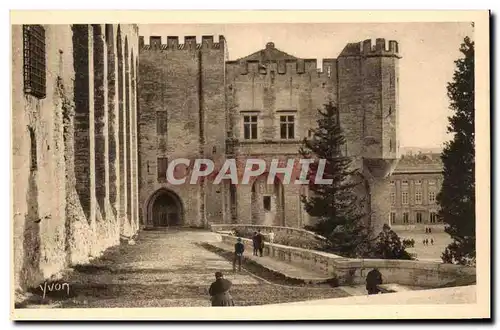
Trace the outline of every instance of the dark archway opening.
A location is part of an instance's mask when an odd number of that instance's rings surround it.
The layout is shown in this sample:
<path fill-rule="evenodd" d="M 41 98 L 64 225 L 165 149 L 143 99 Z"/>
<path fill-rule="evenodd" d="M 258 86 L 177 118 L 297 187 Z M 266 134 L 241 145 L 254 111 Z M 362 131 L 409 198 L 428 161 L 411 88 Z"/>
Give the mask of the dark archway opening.
<path fill-rule="evenodd" d="M 155 199 L 153 200 L 152 204 L 151 213 L 151 217 L 152 223 L 154 227 L 170 227 L 181 226 L 183 223 L 183 210 L 181 202 L 177 195 L 167 190 L 162 190 L 164 191 L 159 192 Z"/>

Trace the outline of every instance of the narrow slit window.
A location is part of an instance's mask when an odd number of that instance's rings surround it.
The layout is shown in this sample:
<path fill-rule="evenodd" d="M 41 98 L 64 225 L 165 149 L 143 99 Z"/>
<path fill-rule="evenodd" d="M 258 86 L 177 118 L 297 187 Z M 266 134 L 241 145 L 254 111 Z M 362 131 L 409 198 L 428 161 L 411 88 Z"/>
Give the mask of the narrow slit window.
<path fill-rule="evenodd" d="M 263 198 L 264 210 L 266 211 L 270 211 L 271 209 L 271 197 L 269 196 L 264 196 Z"/>
<path fill-rule="evenodd" d="M 157 125 L 157 134 L 160 135 L 166 135 L 167 133 L 167 113 L 164 111 L 157 111 L 156 115 Z"/>
<path fill-rule="evenodd" d="M 159 182 L 163 182 L 166 181 L 167 170 L 168 164 L 168 158 L 162 157 L 161 157 L 157 159 L 157 174 L 158 180 Z"/>

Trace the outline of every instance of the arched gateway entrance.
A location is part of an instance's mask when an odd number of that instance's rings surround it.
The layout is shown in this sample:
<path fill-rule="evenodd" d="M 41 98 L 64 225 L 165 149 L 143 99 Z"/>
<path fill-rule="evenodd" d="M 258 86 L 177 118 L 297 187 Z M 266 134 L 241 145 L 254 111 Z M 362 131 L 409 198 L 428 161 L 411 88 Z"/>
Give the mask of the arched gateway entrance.
<path fill-rule="evenodd" d="M 172 191 L 167 189 L 160 189 L 151 196 L 148 205 L 148 212 L 147 216 L 148 222 L 148 226 L 157 227 L 164 227 L 181 226 L 184 222 L 184 211 L 182 203 L 178 195 Z"/>

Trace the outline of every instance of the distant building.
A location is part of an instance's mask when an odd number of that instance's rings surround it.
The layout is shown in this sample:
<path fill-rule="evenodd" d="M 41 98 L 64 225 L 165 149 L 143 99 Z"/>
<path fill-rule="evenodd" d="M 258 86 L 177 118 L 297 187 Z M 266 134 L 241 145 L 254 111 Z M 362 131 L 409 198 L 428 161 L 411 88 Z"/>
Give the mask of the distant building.
<path fill-rule="evenodd" d="M 436 197 L 441 188 L 443 178 L 442 174 L 443 168 L 439 154 L 429 154 L 407 155 L 401 157 L 400 161 L 390 178 L 391 189 L 389 198 L 391 203 L 390 221 L 391 225 L 419 225 L 436 224 L 440 222 L 437 215 L 439 209 L 436 201 Z"/>

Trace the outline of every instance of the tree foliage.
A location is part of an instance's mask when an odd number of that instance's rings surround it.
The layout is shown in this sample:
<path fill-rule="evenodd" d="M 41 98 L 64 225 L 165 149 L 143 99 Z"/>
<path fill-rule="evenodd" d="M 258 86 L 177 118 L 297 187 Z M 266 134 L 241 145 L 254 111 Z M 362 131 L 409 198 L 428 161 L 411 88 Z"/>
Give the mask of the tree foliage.
<path fill-rule="evenodd" d="M 310 166 L 309 179 L 310 197 L 302 196 L 302 201 L 308 214 L 316 218 L 316 224 L 307 228 L 327 238 L 328 242 L 326 250 L 347 257 L 364 257 L 381 258 L 390 257 L 400 258 L 402 244 L 395 233 L 387 239 L 381 234 L 373 240 L 371 229 L 365 224 L 366 214 L 365 209 L 366 201 L 357 191 L 362 182 L 356 170 L 351 166 L 352 159 L 345 154 L 345 139 L 339 121 L 339 114 L 337 109 L 331 102 L 324 105 L 324 109 L 319 111 L 318 127 L 313 131 L 312 138 L 303 140 L 303 144 L 299 151 L 302 157 L 315 160 Z M 314 180 L 316 176 L 320 159 L 326 160 L 322 178 L 332 180 L 330 184 L 315 184 Z"/>
<path fill-rule="evenodd" d="M 474 120 L 475 109 L 474 104 L 474 43 L 467 36 L 459 49 L 463 57 L 455 61 L 456 67 L 452 81 L 448 83 L 447 90 L 450 101 L 450 108 L 454 113 L 449 119 L 448 133 L 453 133 L 453 139 L 447 142 L 441 156 L 443 164 L 443 182 L 441 190 L 437 196 L 437 201 L 440 207 L 439 217 L 445 224 L 445 230 L 454 241 L 446 248 L 442 256 L 443 261 L 448 263 L 475 264 L 475 153 Z"/>
<path fill-rule="evenodd" d="M 329 245 L 328 250 L 341 255 L 354 257 L 359 254 L 359 249 L 367 237 L 368 232 L 362 221 L 365 215 L 361 206 L 365 203 L 355 194 L 355 189 L 360 183 L 355 180 L 355 172 L 351 167 L 351 159 L 344 155 L 342 151 L 345 145 L 345 140 L 339 122 L 339 116 L 337 108 L 330 102 L 324 105 L 324 110 L 319 110 L 318 127 L 313 130 L 312 139 L 305 138 L 299 152 L 303 158 L 314 159 L 314 163 L 310 164 L 309 179 L 309 189 L 311 193 L 309 197 L 302 196 L 302 201 L 308 214 L 316 218 L 317 222 L 311 229 L 328 239 Z M 326 160 L 322 177 L 328 180 L 332 180 L 330 184 L 315 184 L 315 179 L 318 169 L 320 159 Z"/>

